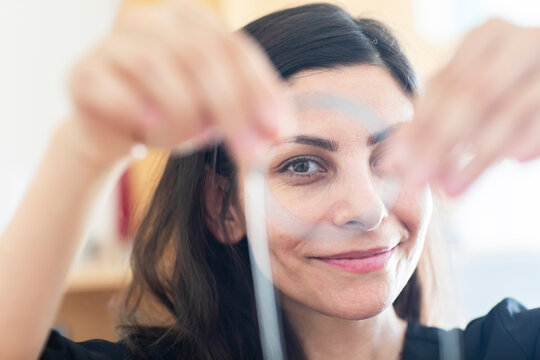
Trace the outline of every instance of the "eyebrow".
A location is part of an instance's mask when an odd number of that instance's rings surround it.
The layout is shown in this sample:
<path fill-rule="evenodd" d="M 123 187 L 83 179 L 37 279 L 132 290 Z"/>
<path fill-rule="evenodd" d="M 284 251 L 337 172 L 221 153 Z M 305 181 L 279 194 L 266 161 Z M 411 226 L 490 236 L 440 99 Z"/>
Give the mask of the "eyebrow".
<path fill-rule="evenodd" d="M 368 146 L 372 146 L 377 144 L 385 140 L 391 135 L 395 132 L 401 127 L 404 125 L 402 123 L 398 123 L 393 125 L 392 125 L 378 132 L 376 132 L 372 134 L 368 137 L 367 144 Z"/>
<path fill-rule="evenodd" d="M 285 140 L 280 143 L 294 143 L 312 146 L 324 149 L 325 150 L 334 152 L 338 151 L 339 147 L 339 143 L 336 141 L 315 136 L 305 135 L 298 135 Z M 367 144 L 369 146 L 373 146 L 385 140 L 386 139 L 399 128 L 403 124 L 395 124 L 384 129 L 378 132 L 372 134 L 368 137 Z"/>
<path fill-rule="evenodd" d="M 339 145 L 336 141 L 313 136 L 304 135 L 301 135 L 290 138 L 284 142 L 290 143 L 289 142 L 301 144 L 308 145 L 321 148 L 330 151 L 334 152 L 339 149 Z"/>

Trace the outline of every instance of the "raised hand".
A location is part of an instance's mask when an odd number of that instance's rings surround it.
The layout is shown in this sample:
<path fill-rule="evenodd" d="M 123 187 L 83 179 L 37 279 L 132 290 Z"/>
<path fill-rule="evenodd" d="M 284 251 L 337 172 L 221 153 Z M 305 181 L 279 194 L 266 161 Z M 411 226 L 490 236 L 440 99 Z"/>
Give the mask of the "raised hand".
<path fill-rule="evenodd" d="M 439 183 L 452 196 L 462 192 L 488 167 L 498 160 L 509 157 L 524 161 L 540 157 L 540 29 L 520 27 L 498 19 L 493 19 L 474 30 L 467 36 L 450 62 L 434 77 L 417 103 L 414 121 L 401 133 L 399 146 L 406 151 L 398 153 L 400 167 L 418 183 L 429 182 Z M 465 153 L 470 153 L 475 157 L 463 168 L 459 167 L 460 160 Z"/>
<path fill-rule="evenodd" d="M 85 151 L 97 161 L 113 161 L 127 154 L 133 144 L 142 143 L 152 146 L 171 149 L 187 142 L 192 146 L 202 145 L 213 137 L 223 135 L 237 157 L 249 157 L 258 141 L 276 136 L 283 108 L 282 85 L 266 57 L 248 37 L 239 33 L 232 35 L 207 11 L 189 1 L 172 0 L 159 4 L 134 6 L 126 10 L 119 19 L 113 32 L 75 68 L 71 82 L 71 91 L 76 110 L 75 119 L 82 125 Z"/>

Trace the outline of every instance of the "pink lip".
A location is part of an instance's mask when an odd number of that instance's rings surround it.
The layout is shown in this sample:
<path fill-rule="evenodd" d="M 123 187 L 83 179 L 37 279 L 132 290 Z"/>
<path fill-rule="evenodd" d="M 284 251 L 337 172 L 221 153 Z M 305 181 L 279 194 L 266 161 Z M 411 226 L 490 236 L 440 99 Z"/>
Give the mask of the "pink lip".
<path fill-rule="evenodd" d="M 326 257 L 318 257 L 314 259 L 324 262 L 328 264 L 345 270 L 350 272 L 359 273 L 378 270 L 384 268 L 393 254 L 395 247 L 393 248 L 378 248 L 365 251 L 356 251 L 338 254 Z"/>

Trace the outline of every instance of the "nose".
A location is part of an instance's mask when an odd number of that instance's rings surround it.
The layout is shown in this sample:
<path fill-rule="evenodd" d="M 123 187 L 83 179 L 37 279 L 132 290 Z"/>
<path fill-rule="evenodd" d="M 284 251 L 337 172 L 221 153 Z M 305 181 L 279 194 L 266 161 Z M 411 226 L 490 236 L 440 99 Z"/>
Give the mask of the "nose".
<path fill-rule="evenodd" d="M 335 205 L 332 217 L 333 224 L 340 227 L 355 229 L 368 232 L 377 229 L 380 225 L 388 216 L 388 211 L 378 191 L 369 176 L 356 177 L 356 181 L 347 181 L 348 185 L 340 187 L 342 192 L 340 200 Z"/>

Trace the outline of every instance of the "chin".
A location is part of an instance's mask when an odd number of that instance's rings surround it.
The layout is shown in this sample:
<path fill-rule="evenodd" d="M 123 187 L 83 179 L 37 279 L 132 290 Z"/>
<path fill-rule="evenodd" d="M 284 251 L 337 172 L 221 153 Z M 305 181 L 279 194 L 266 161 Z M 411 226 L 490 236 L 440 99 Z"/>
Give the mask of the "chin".
<path fill-rule="evenodd" d="M 327 301 L 324 307 L 327 309 L 325 313 L 330 316 L 350 320 L 359 320 L 368 319 L 374 317 L 391 307 L 398 294 L 394 295 L 387 284 L 379 284 L 368 289 L 364 288 L 354 291 L 343 291 Z"/>

